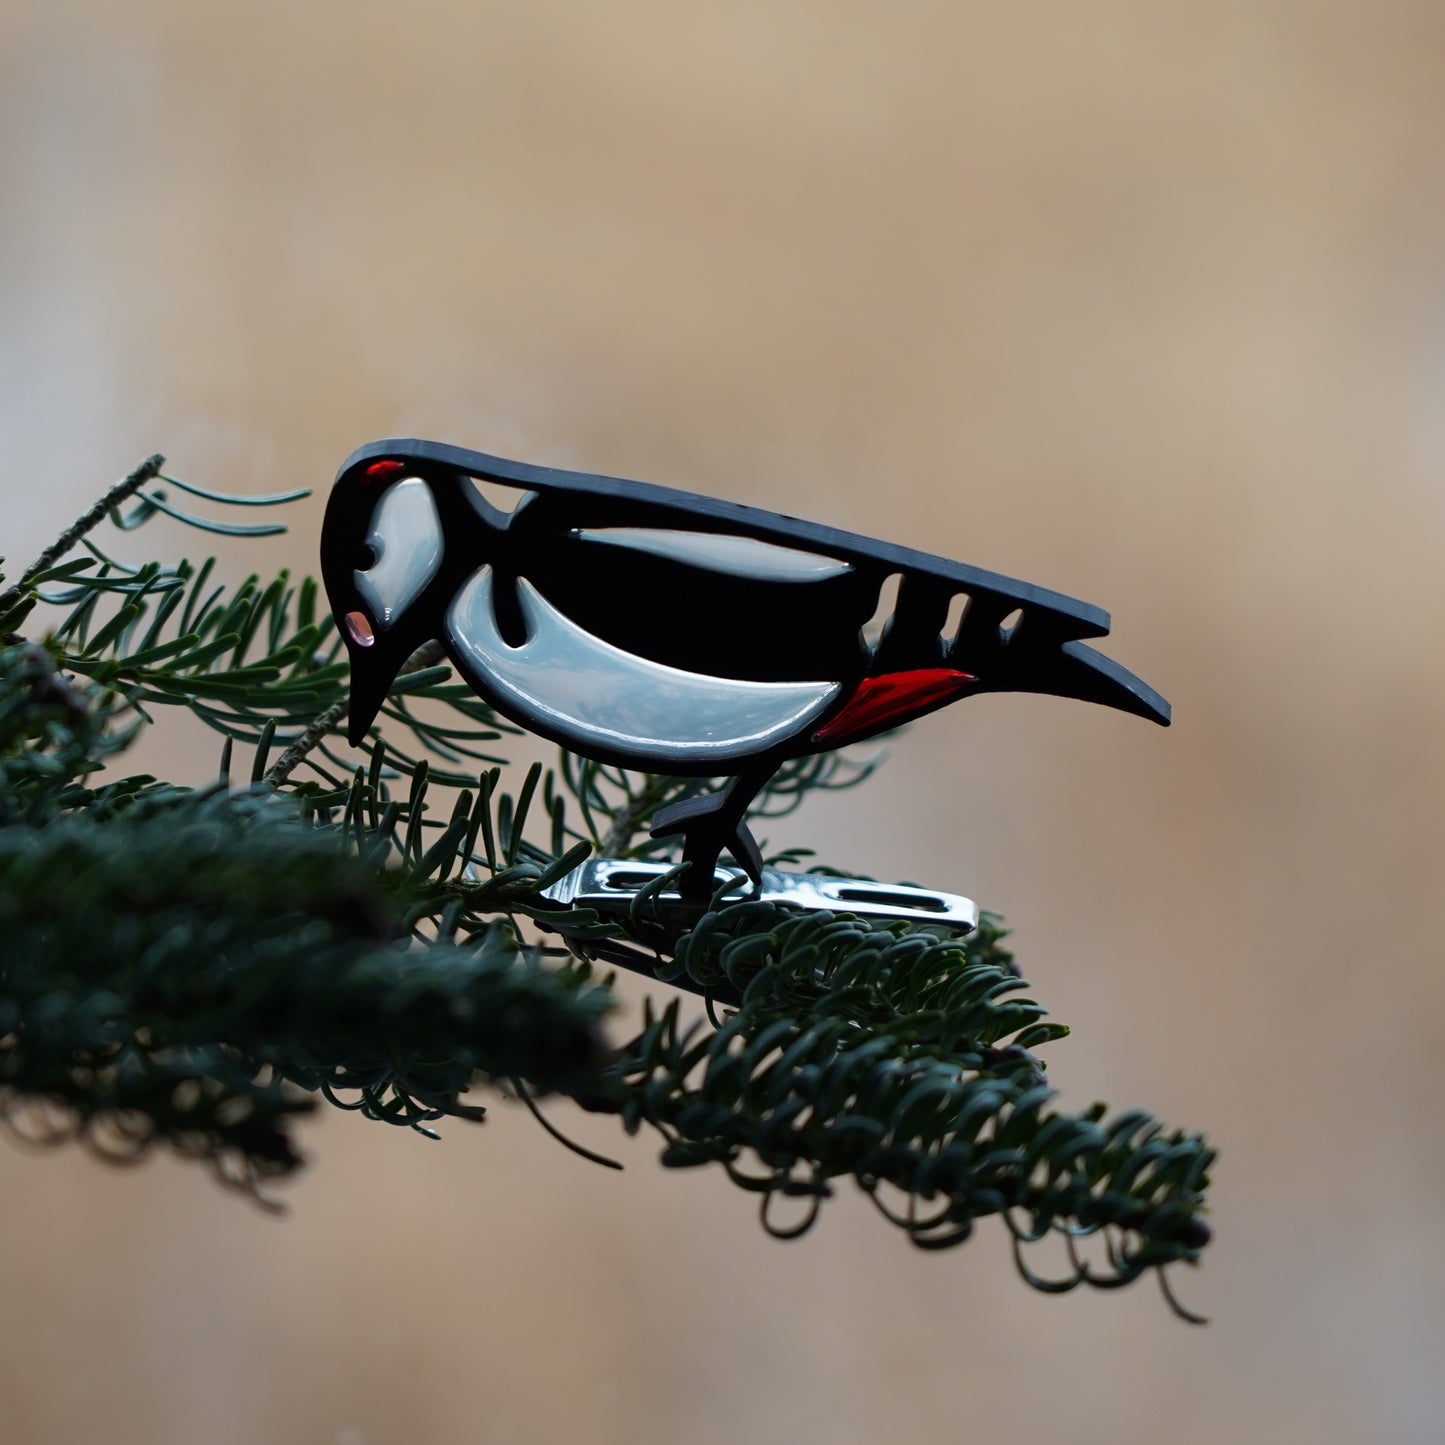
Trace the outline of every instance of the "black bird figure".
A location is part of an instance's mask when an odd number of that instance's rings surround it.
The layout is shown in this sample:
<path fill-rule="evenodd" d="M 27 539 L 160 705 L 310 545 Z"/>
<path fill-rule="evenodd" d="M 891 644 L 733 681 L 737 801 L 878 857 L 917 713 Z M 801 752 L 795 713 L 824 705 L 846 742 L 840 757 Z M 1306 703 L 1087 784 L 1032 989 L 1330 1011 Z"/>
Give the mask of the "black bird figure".
<path fill-rule="evenodd" d="M 1168 724 L 1169 704 L 1131 673 L 1081 641 L 1108 633 L 1109 615 L 1092 604 L 964 564 L 765 511 L 652 485 L 523 464 L 424 440 L 383 440 L 361 447 L 344 462 L 329 500 L 322 538 L 322 576 L 351 660 L 350 742 L 361 742 L 401 667 L 420 645 L 435 638 L 474 689 L 502 714 L 576 752 L 606 763 L 672 775 L 728 777 L 725 787 L 666 808 L 651 821 L 654 836 L 683 834 L 683 896 L 697 902 L 711 895 L 718 855 L 728 849 L 756 883 L 762 858 L 742 819 L 748 805 L 784 760 L 857 742 L 966 696 L 995 691 L 1040 692 L 1096 702 Z M 487 499 L 477 481 L 508 489 L 509 511 Z"/>

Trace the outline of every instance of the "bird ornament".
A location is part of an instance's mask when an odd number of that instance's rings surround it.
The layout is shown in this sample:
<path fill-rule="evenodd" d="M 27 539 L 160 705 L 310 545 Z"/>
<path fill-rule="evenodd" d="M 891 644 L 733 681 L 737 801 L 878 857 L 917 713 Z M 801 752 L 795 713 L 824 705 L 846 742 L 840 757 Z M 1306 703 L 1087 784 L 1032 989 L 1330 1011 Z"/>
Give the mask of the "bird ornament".
<path fill-rule="evenodd" d="M 663 809 L 651 820 L 654 837 L 681 835 L 684 862 L 677 895 L 684 904 L 705 903 L 735 870 L 718 869 L 726 850 L 760 894 L 796 904 L 897 917 L 932 917 L 962 933 L 977 920 L 974 905 L 953 895 L 766 870 L 743 815 L 783 762 L 868 739 L 965 697 L 1003 690 L 1081 698 L 1168 725 L 1170 704 L 1139 678 L 1085 642 L 1108 633 L 1109 614 L 1082 600 L 969 565 L 749 506 L 649 484 L 520 463 L 431 441 L 390 439 L 364 445 L 344 461 L 330 495 L 322 535 L 321 574 L 350 659 L 349 740 L 360 744 L 407 659 L 434 639 L 468 683 L 496 712 L 578 754 L 611 765 L 670 775 L 727 779 L 722 786 Z M 584 866 L 558 896 L 569 903 L 629 897 L 654 874 L 646 864 L 598 859 Z"/>

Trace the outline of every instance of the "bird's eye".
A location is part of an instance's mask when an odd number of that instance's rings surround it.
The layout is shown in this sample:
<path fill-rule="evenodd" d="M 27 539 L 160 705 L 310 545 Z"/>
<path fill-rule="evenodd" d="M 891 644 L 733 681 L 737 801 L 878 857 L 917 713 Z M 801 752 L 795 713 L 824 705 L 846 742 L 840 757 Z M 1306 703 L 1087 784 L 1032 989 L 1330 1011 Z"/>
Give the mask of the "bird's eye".
<path fill-rule="evenodd" d="M 443 542 L 437 506 L 427 483 L 414 476 L 390 486 L 377 503 L 365 547 L 371 561 L 354 572 L 354 582 L 377 627 L 386 628 L 418 597 L 439 570 L 443 552 Z"/>
<path fill-rule="evenodd" d="M 379 553 L 371 544 L 367 543 L 362 546 L 359 552 L 357 561 L 359 570 L 368 571 L 375 567 L 379 559 Z"/>

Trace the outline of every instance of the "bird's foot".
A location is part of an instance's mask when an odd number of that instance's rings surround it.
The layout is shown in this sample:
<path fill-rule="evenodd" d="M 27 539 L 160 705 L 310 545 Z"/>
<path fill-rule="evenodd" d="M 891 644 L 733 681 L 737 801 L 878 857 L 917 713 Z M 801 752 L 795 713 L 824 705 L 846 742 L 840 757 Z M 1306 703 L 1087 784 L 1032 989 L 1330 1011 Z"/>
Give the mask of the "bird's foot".
<path fill-rule="evenodd" d="M 655 838 L 683 835 L 683 860 L 688 866 L 679 881 L 680 895 L 688 902 L 707 904 L 718 886 L 716 875 L 719 858 L 724 851 L 729 852 L 753 883 L 749 897 L 756 897 L 760 891 L 763 860 L 759 846 L 745 823 L 730 816 L 727 793 L 715 793 L 687 799 L 659 811 L 652 820 L 650 835 Z"/>

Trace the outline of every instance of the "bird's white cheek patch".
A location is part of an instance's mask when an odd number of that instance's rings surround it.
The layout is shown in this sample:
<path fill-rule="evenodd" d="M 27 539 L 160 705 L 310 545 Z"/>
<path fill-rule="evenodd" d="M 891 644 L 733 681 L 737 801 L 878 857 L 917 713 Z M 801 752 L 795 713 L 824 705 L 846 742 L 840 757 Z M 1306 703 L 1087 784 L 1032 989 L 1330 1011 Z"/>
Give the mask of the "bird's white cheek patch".
<path fill-rule="evenodd" d="M 375 559 L 369 568 L 355 570 L 355 585 L 379 629 L 387 628 L 418 597 L 439 570 L 444 550 L 439 515 L 429 487 L 419 477 L 404 480 L 387 489 L 376 507 L 367 541 Z"/>

